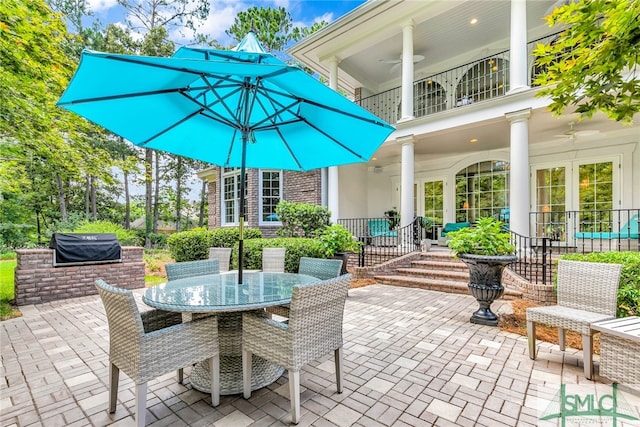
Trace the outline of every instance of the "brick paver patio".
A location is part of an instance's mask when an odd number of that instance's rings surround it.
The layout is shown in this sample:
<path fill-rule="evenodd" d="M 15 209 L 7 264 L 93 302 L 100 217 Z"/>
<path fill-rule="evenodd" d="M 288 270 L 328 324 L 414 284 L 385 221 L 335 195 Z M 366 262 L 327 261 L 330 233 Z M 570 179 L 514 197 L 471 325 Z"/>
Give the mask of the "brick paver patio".
<path fill-rule="evenodd" d="M 580 351 L 560 352 L 557 346 L 539 342 L 539 357 L 535 362 L 528 358 L 526 337 L 502 332 L 497 328 L 470 324 L 468 320 L 477 305 L 473 297 L 408 288 L 374 285 L 351 290 L 345 309 L 345 392 L 336 395 L 332 358 L 328 356 L 306 367 L 301 374 L 302 417 L 299 426 L 394 426 L 501 425 L 516 426 L 541 425 L 539 418 L 562 382 L 572 386 L 579 384 L 610 393 L 609 381 L 596 375 L 596 383 L 584 380 Z M 0 386 L 0 426 L 133 426 L 133 383 L 122 373 L 116 414 L 107 414 L 108 352 L 108 330 L 102 304 L 97 295 L 38 305 L 21 307 L 23 317 L 1 322 L 2 382 Z M 270 386 L 254 392 L 248 401 L 238 395 L 222 397 L 218 408 L 209 407 L 210 397 L 191 388 L 187 377 L 184 385 L 177 384 L 173 373 L 149 382 L 147 425 L 158 426 L 179 425 L 229 427 L 289 425 L 289 405 L 286 375 Z M 636 417 L 640 417 L 640 393 L 622 393 Z M 617 425 L 639 425 L 638 420 L 623 424 L 619 420 Z M 493 308 L 498 310 L 508 302 L 497 302 Z"/>

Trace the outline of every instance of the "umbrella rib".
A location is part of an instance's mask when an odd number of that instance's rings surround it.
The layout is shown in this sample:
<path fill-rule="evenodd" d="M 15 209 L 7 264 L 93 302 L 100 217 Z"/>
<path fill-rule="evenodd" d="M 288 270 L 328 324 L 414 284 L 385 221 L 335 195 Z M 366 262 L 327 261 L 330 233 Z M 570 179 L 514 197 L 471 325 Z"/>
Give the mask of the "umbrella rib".
<path fill-rule="evenodd" d="M 291 148 L 289 144 L 285 138 L 282 134 L 279 127 L 274 128 L 278 134 L 283 142 L 289 153 L 292 159 L 293 159 L 299 170 L 305 170 L 299 161 L 297 157 Z"/>
<path fill-rule="evenodd" d="M 179 92 L 185 89 L 183 88 L 172 88 L 170 89 L 166 89 L 151 91 L 131 93 L 126 94 L 114 95 L 80 99 L 64 102 L 57 102 L 59 106 L 71 105 L 92 102 L 108 101 L 118 99 L 123 99 L 135 97 L 139 97 L 166 94 Z"/>
<path fill-rule="evenodd" d="M 301 117 L 301 120 L 314 129 L 328 138 L 347 151 L 358 157 L 364 161 L 365 161 L 369 160 L 367 159 L 358 153 L 357 153 L 350 148 L 339 141 L 327 133 L 304 118 Z"/>
<path fill-rule="evenodd" d="M 202 110 L 198 110 L 184 117 L 175 123 L 165 128 L 161 131 L 137 145 L 145 146 L 150 142 L 160 136 L 168 132 L 196 115 L 200 114 Z"/>

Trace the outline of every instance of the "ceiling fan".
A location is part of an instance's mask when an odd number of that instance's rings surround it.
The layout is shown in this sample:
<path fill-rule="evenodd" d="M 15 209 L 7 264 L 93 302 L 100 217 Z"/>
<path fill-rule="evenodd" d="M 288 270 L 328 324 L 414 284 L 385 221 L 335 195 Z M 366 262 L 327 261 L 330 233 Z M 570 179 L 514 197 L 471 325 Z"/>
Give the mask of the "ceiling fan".
<path fill-rule="evenodd" d="M 386 64 L 392 64 L 392 67 L 390 68 L 390 72 L 393 73 L 398 69 L 401 67 L 402 61 L 402 56 L 398 57 L 400 58 L 394 59 L 379 59 L 379 62 Z M 416 54 L 417 55 L 413 55 L 413 62 L 414 64 L 422 61 L 425 59 L 425 56 Z"/>
<path fill-rule="evenodd" d="M 575 142 L 577 137 L 588 136 L 592 136 L 601 133 L 597 130 L 575 130 L 575 122 L 569 122 L 569 129 L 565 132 L 561 134 L 557 134 L 552 136 L 559 138 L 566 138 L 567 141 L 572 143 Z"/>

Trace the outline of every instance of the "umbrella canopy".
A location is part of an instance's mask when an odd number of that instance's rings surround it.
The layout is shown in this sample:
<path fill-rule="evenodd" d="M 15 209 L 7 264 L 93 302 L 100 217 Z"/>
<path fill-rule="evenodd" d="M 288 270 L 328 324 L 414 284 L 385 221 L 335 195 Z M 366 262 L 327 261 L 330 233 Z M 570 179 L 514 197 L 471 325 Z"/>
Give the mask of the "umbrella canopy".
<path fill-rule="evenodd" d="M 141 147 L 160 150 L 226 167 L 242 168 L 240 194 L 244 194 L 244 168 L 269 168 L 301 171 L 367 161 L 393 130 L 391 126 L 323 84 L 299 68 L 287 65 L 263 50 L 253 34 L 249 33 L 233 51 L 191 48 L 182 48 L 171 58 L 123 55 L 84 51 L 78 68 L 58 105 L 82 116 Z M 242 230 L 245 198 L 240 197 L 240 225 Z M 239 280 L 243 277 L 241 262 Z M 240 256 L 242 260 L 242 236 Z"/>

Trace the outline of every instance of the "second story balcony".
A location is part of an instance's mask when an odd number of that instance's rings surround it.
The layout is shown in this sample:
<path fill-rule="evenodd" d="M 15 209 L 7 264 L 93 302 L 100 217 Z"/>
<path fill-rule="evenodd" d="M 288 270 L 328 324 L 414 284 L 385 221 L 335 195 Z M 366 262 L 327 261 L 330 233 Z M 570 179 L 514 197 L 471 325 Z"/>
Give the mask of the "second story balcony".
<path fill-rule="evenodd" d="M 413 117 L 418 118 L 443 111 L 461 107 L 504 96 L 510 89 L 509 75 L 510 69 L 510 51 L 506 50 L 420 79 L 413 82 Z M 389 123 L 394 124 L 401 118 L 402 98 L 402 88 L 398 86 L 380 93 L 354 100 L 360 105 Z M 548 44 L 558 35 L 552 34 L 528 43 L 527 48 L 529 59 L 529 85 L 534 86 L 535 79 L 541 70 L 534 65 L 535 61 L 533 51 L 537 44 Z"/>

